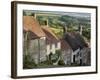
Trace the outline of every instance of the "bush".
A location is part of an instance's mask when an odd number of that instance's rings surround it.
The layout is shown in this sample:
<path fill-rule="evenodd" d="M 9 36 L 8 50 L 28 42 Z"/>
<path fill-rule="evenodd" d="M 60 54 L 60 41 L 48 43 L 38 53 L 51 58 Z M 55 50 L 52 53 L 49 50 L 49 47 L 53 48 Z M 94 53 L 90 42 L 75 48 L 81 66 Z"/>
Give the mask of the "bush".
<path fill-rule="evenodd" d="M 49 58 L 50 59 L 48 59 L 50 63 L 54 63 L 59 59 L 61 52 L 60 50 L 56 50 L 56 53 L 54 54 L 51 52 L 50 51 Z"/>
<path fill-rule="evenodd" d="M 24 68 L 29 69 L 30 69 L 37 66 L 37 65 L 34 60 L 33 58 L 32 60 L 30 55 L 24 55 L 23 64 L 23 68 L 26 69 Z"/>
<path fill-rule="evenodd" d="M 50 61 L 53 54 L 51 51 L 49 55 L 49 59 Z"/>
<path fill-rule="evenodd" d="M 57 57 L 61 56 L 61 50 L 56 50 L 56 54 L 59 56 Z"/>
<path fill-rule="evenodd" d="M 59 60 L 58 65 L 65 65 L 65 64 L 63 60 Z"/>

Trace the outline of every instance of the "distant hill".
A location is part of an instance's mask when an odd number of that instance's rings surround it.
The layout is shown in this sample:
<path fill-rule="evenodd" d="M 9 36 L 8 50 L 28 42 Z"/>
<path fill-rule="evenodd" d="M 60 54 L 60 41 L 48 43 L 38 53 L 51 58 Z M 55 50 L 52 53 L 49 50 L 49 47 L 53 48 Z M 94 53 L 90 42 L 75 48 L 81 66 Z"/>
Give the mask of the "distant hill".
<path fill-rule="evenodd" d="M 40 25 L 45 25 L 45 21 L 48 20 L 49 27 L 51 27 L 51 28 L 54 32 L 55 33 L 59 36 L 62 36 L 63 31 L 62 30 L 63 26 L 68 28 L 69 33 L 71 31 L 75 31 L 79 30 L 79 26 L 80 24 L 84 25 L 83 33 L 83 37 L 84 36 L 89 39 L 90 39 L 91 26 L 90 22 L 91 24 L 91 17 L 89 13 L 83 13 L 69 12 L 51 12 L 47 11 L 49 12 L 44 11 L 46 12 L 40 11 L 30 11 L 26 10 L 28 11 L 23 11 L 23 15 L 27 15 L 32 16 L 32 14 L 36 14 L 37 16 L 37 20 L 39 21 Z"/>

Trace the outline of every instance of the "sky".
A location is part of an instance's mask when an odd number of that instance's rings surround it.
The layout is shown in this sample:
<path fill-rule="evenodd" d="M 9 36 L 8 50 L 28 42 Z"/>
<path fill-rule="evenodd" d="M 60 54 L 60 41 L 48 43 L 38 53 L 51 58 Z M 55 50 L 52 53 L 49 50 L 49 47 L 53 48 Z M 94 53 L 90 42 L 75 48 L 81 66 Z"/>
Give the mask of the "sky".
<path fill-rule="evenodd" d="M 47 11 L 38 11 L 30 10 L 26 10 L 24 11 L 28 13 L 28 14 L 32 13 L 36 13 L 40 15 L 42 15 L 49 16 L 47 15 L 57 16 L 66 15 L 76 17 L 86 18 L 90 18 L 91 16 L 91 14 L 89 13 L 84 13 L 72 12 L 53 12 L 49 11 L 51 12 Z"/>

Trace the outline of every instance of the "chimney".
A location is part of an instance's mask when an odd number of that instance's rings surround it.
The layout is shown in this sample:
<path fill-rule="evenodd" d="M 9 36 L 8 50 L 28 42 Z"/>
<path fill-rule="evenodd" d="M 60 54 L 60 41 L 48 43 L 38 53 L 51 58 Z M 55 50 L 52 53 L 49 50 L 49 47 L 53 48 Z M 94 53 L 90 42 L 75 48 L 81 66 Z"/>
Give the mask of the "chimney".
<path fill-rule="evenodd" d="M 32 15 L 36 20 L 37 15 L 36 17 L 36 13 L 32 13 Z"/>
<path fill-rule="evenodd" d="M 66 23 L 65 25 L 65 33 L 67 33 L 67 28 L 68 30 Z"/>
<path fill-rule="evenodd" d="M 67 28 L 66 24 L 64 24 L 63 29 L 63 34 L 64 36 L 67 32 Z"/>
<path fill-rule="evenodd" d="M 49 26 L 48 21 L 49 20 L 45 20 L 44 24 L 48 27 Z"/>
<path fill-rule="evenodd" d="M 79 25 L 79 31 L 80 35 L 82 35 L 83 27 L 82 25 Z"/>

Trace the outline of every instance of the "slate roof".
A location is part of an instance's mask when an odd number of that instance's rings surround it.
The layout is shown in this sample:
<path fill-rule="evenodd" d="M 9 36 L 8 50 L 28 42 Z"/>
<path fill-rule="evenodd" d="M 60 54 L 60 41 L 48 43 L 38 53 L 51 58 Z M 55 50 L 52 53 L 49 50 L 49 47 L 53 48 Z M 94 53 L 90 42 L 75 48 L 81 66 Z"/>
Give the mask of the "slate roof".
<path fill-rule="evenodd" d="M 73 50 L 74 51 L 79 48 L 81 49 L 81 48 L 89 46 L 87 44 L 81 35 L 77 32 L 67 32 L 66 36 L 65 34 L 65 39 L 69 44 Z"/>

